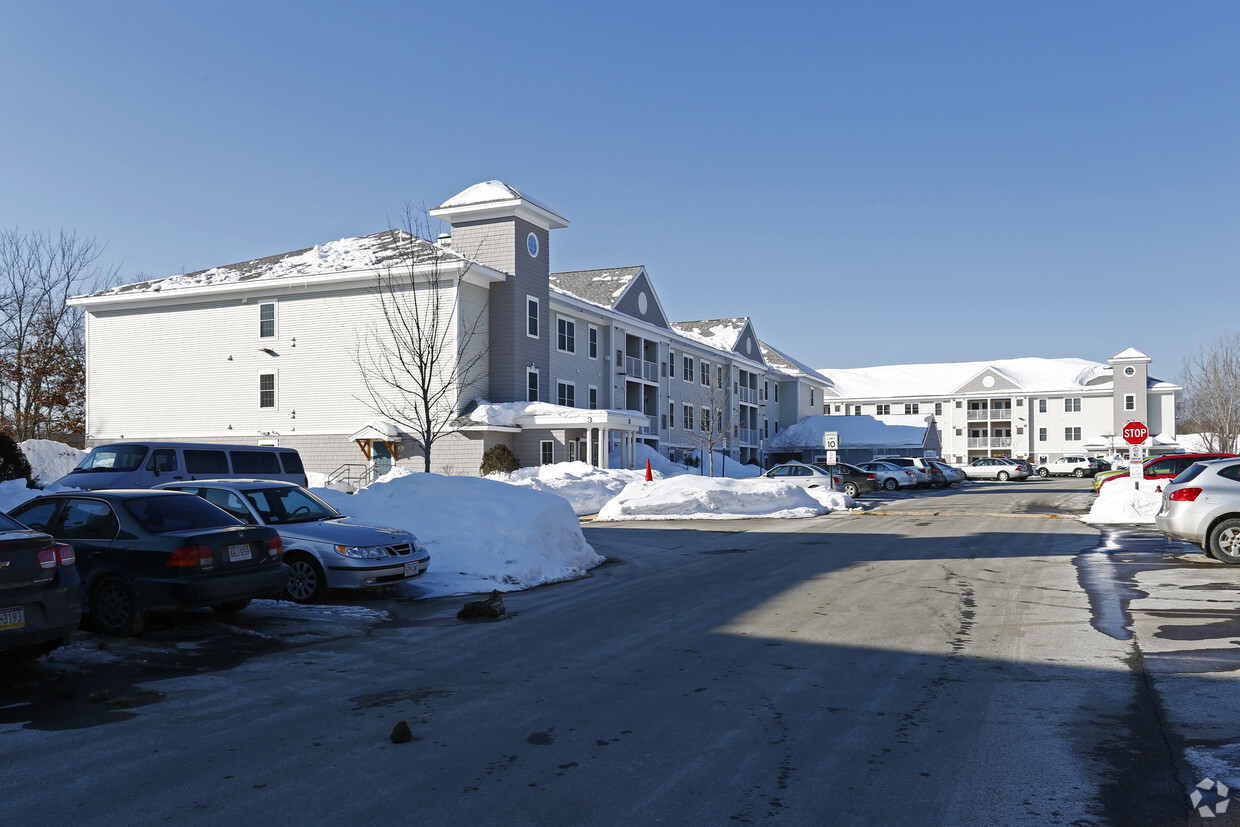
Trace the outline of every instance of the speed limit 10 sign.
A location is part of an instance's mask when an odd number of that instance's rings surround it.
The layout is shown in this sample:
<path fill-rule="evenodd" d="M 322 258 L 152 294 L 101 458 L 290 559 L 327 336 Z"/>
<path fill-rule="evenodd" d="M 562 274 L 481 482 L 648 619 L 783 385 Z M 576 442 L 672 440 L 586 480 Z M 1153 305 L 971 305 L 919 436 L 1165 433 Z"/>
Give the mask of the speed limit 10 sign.
<path fill-rule="evenodd" d="M 1148 436 L 1148 430 L 1144 423 L 1138 422 L 1130 422 L 1123 428 L 1122 435 L 1126 442 L 1132 445 L 1138 445 L 1144 443 Z"/>

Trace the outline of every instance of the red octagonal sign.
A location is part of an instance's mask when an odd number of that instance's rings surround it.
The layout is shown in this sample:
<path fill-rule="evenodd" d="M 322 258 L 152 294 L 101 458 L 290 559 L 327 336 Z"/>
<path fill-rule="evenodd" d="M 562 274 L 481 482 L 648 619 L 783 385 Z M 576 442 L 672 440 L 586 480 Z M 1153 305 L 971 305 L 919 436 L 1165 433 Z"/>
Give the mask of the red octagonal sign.
<path fill-rule="evenodd" d="M 1125 441 L 1133 445 L 1138 445 L 1144 442 L 1148 436 L 1148 429 L 1142 422 L 1130 422 L 1124 428 L 1122 434 Z"/>

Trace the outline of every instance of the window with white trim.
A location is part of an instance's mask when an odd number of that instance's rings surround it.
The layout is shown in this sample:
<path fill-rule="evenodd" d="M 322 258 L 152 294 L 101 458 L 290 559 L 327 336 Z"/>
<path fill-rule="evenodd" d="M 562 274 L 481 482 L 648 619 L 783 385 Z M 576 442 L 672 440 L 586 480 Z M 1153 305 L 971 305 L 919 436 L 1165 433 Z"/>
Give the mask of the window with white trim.
<path fill-rule="evenodd" d="M 598 356 L 598 328 L 593 325 L 588 325 L 588 348 L 587 355 L 589 359 L 597 360 Z"/>
<path fill-rule="evenodd" d="M 891 407 L 890 404 L 876 404 L 876 415 L 890 415 L 891 411 Z"/>
<path fill-rule="evenodd" d="M 539 372 L 535 369 L 527 369 L 527 401 L 531 402 L 535 402 L 539 401 Z"/>
<path fill-rule="evenodd" d="M 709 386 L 709 381 L 710 365 L 704 360 L 699 360 L 699 383 L 704 386 Z"/>
<path fill-rule="evenodd" d="M 919 403 L 904 403 L 904 412 L 906 415 L 919 414 Z"/>
<path fill-rule="evenodd" d="M 588 402 L 587 407 L 590 409 L 598 409 L 598 387 L 591 385 L 588 388 Z"/>
<path fill-rule="evenodd" d="M 699 431 L 706 431 L 709 427 L 710 423 L 711 411 L 708 407 L 703 406 L 701 409 L 701 415 L 699 421 Z"/>
<path fill-rule="evenodd" d="M 567 382 L 557 382 L 557 404 L 567 407 L 575 407 L 575 384 Z"/>
<path fill-rule="evenodd" d="M 569 353 L 575 353 L 575 321 L 564 317 L 557 317 L 557 351 Z"/>
<path fill-rule="evenodd" d="M 1048 407 L 1048 400 L 1045 398 L 1038 398 L 1038 413 L 1047 413 Z"/>
<path fill-rule="evenodd" d="M 259 334 L 260 338 L 276 338 L 277 334 L 276 305 L 273 301 L 259 304 L 259 326 L 260 330 Z"/>
<path fill-rule="evenodd" d="M 669 350 L 668 356 L 669 374 L 670 378 L 676 378 L 676 374 L 675 365 L 676 359 L 674 351 Z"/>
<path fill-rule="evenodd" d="M 683 380 L 691 382 L 693 378 L 694 366 L 694 362 L 693 357 L 687 355 L 683 356 L 682 372 Z"/>
<path fill-rule="evenodd" d="M 1135 394 L 1126 394 L 1124 398 L 1124 410 L 1129 411 L 1135 411 Z"/>
<path fill-rule="evenodd" d="M 277 395 L 276 372 L 259 373 L 259 409 L 276 409 L 278 400 Z"/>
<path fill-rule="evenodd" d="M 1081 427 L 1077 426 L 1078 427 L 1065 427 L 1065 441 L 1082 441 L 1082 435 Z"/>
<path fill-rule="evenodd" d="M 554 441 L 550 440 L 542 440 L 540 443 L 540 460 L 542 465 L 554 464 Z"/>
<path fill-rule="evenodd" d="M 693 406 L 689 404 L 683 404 L 683 415 L 682 422 L 684 430 L 692 430 L 694 426 L 694 419 Z"/>
<path fill-rule="evenodd" d="M 531 296 L 527 296 L 527 336 L 535 339 L 539 338 L 539 299 Z"/>
<path fill-rule="evenodd" d="M 858 416 L 862 415 L 862 405 L 853 405 L 853 415 Z"/>
<path fill-rule="evenodd" d="M 934 405 L 934 412 L 935 416 L 942 416 L 942 403 L 937 401 Z"/>
<path fill-rule="evenodd" d="M 1046 442 L 1048 437 L 1047 428 L 1038 428 L 1038 442 Z"/>
<path fill-rule="evenodd" d="M 1081 397 L 1068 397 L 1064 399 L 1065 406 L 1064 407 L 1065 412 L 1080 412 L 1081 408 Z"/>

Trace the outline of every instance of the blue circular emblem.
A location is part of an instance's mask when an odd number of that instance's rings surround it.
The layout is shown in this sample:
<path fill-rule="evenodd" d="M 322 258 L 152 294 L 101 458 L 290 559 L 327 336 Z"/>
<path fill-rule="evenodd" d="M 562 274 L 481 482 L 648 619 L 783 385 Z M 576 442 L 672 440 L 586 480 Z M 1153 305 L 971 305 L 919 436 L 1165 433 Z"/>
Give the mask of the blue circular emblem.
<path fill-rule="evenodd" d="M 531 257 L 537 257 L 539 249 L 538 239 L 534 232 L 530 232 L 527 237 L 527 249 Z"/>

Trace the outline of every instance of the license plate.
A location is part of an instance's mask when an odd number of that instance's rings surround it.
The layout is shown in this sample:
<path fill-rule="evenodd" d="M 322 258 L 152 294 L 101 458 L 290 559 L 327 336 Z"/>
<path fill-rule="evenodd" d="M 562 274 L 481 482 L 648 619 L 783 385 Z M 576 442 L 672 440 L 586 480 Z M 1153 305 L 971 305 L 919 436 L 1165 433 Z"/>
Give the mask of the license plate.
<path fill-rule="evenodd" d="M 231 562 L 243 561 L 252 559 L 251 550 L 249 544 L 237 544 L 228 546 L 228 557 Z"/>
<path fill-rule="evenodd" d="M 0 609 L 0 629 L 12 629 L 24 626 L 24 607 L 8 608 Z"/>
<path fill-rule="evenodd" d="M 420 572 L 419 565 L 415 562 L 411 562 L 404 564 L 404 576 L 408 577 L 415 576 Z"/>

